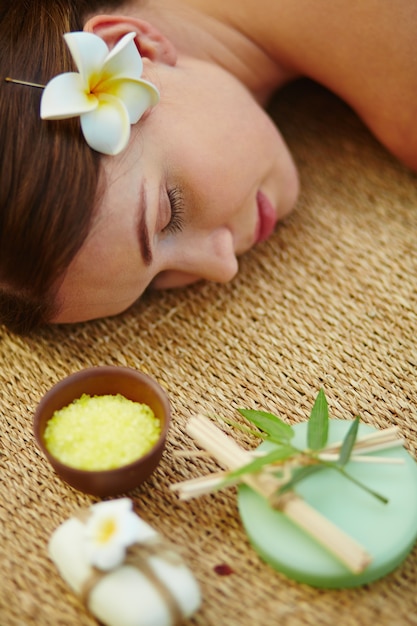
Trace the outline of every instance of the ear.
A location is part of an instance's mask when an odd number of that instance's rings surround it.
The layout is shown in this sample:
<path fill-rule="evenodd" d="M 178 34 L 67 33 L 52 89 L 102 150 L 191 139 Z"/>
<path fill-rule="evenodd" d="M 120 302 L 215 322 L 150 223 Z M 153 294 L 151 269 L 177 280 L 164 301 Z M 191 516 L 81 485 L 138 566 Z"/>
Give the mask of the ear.
<path fill-rule="evenodd" d="M 106 42 L 110 49 L 126 34 L 132 32 L 136 33 L 135 41 L 141 56 L 149 59 L 154 62 L 160 62 L 172 66 L 176 64 L 177 58 L 177 50 L 173 43 L 154 26 L 146 21 L 135 17 L 111 15 L 101 14 L 103 15 L 96 15 L 88 20 L 84 27 L 84 31 L 90 32 L 96 34 Z"/>

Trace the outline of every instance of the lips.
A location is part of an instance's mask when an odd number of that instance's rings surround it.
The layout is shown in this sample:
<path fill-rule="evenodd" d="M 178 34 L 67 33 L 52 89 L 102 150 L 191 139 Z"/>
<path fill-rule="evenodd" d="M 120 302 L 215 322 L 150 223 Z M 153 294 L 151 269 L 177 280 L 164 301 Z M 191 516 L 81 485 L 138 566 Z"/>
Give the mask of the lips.
<path fill-rule="evenodd" d="M 278 220 L 275 208 L 267 196 L 260 190 L 259 190 L 256 197 L 258 212 L 258 222 L 255 235 L 255 244 L 259 243 L 269 238 L 273 231 Z"/>

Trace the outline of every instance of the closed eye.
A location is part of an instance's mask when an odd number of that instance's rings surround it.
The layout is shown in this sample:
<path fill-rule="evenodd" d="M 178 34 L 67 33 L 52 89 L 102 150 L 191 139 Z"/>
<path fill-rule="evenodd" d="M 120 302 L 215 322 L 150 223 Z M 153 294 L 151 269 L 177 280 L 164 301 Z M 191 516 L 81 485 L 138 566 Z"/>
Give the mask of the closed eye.
<path fill-rule="evenodd" d="M 168 224 L 163 228 L 162 232 L 168 232 L 170 233 L 181 232 L 184 226 L 184 202 L 183 195 L 181 190 L 179 186 L 171 188 L 167 191 L 168 199 L 169 199 L 171 215 Z"/>

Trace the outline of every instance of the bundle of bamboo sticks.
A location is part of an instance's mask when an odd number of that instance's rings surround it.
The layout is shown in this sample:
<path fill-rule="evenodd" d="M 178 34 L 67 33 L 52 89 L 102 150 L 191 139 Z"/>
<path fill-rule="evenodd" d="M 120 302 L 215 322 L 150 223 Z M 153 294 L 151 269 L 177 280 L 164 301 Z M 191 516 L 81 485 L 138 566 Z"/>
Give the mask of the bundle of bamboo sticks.
<path fill-rule="evenodd" d="M 227 479 L 229 473 L 246 465 L 254 459 L 254 452 L 243 450 L 236 441 L 221 430 L 209 419 L 202 415 L 196 415 L 189 420 L 186 428 L 188 433 L 203 450 L 215 458 L 220 465 L 224 466 L 227 470 L 171 485 L 171 489 L 178 492 L 180 499 L 188 500 L 217 490 L 226 479 L 228 486 L 242 482 L 267 499 L 273 507 L 279 509 L 295 523 L 335 556 L 353 573 L 359 574 L 371 563 L 371 557 L 362 546 L 314 509 L 292 490 L 282 495 L 277 493 L 286 481 L 284 465 L 283 477 L 277 477 L 271 473 L 271 469 L 276 472 L 276 466 L 266 466 L 255 474 L 243 474 L 232 480 Z M 373 463 L 377 462 L 402 463 L 402 459 L 368 456 L 373 452 L 402 445 L 403 441 L 398 436 L 398 429 L 394 427 L 371 433 L 356 440 L 350 461 Z M 342 442 L 338 442 L 326 447 L 318 456 L 323 460 L 336 460 L 340 451 Z"/>

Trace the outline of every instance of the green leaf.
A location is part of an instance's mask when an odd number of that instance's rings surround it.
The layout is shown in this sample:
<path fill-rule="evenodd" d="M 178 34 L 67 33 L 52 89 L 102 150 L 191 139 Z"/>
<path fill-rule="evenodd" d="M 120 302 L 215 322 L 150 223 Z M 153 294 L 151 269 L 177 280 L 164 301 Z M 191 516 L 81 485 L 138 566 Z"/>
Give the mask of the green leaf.
<path fill-rule="evenodd" d="M 324 464 L 320 462 L 319 464 L 315 465 L 306 466 L 302 468 L 295 470 L 293 477 L 278 490 L 278 494 L 283 494 L 293 489 L 299 482 L 320 471 L 327 468 L 336 470 L 347 479 L 366 492 L 380 501 L 384 504 L 388 503 L 388 499 L 384 496 L 373 490 L 363 483 L 359 481 L 348 473 L 337 464 L 329 463 Z"/>
<path fill-rule="evenodd" d="M 258 430 L 255 430 L 246 426 L 239 422 L 234 421 L 222 416 L 211 415 L 212 418 L 225 423 L 239 431 L 253 436 L 260 439 L 265 440 L 269 437 L 267 434 Z"/>
<path fill-rule="evenodd" d="M 294 486 L 303 480 L 316 473 L 324 469 L 325 469 L 323 465 L 319 464 L 303 466 L 302 468 L 296 469 L 291 479 L 282 486 L 277 492 L 281 494 L 293 489 Z"/>
<path fill-rule="evenodd" d="M 386 504 L 390 501 L 386 497 L 370 488 L 365 484 L 358 480 L 347 472 L 343 468 L 338 465 L 335 465 L 334 468 L 342 475 L 353 483 L 360 488 L 380 501 L 384 504 Z"/>
<path fill-rule="evenodd" d="M 350 458 L 357 436 L 360 418 L 358 415 L 354 420 L 349 429 L 343 441 L 338 461 L 339 464 L 343 466 L 346 465 Z"/>
<path fill-rule="evenodd" d="M 320 389 L 312 409 L 308 423 L 307 438 L 307 443 L 310 450 L 317 450 L 321 449 L 326 445 L 328 436 L 328 426 L 329 420 L 327 399 L 326 398 L 323 389 Z"/>
<path fill-rule="evenodd" d="M 320 389 L 311 412 L 307 427 L 307 442 L 309 450 L 302 451 L 291 445 L 290 441 L 294 434 L 294 429 L 275 415 L 262 411 L 243 409 L 237 409 L 247 420 L 256 426 L 259 430 L 255 431 L 242 424 L 223 420 L 243 431 L 278 444 L 278 447 L 263 456 L 228 474 L 228 478 L 223 481 L 218 488 L 222 488 L 241 475 L 260 472 L 265 466 L 295 458 L 299 455 L 307 456 L 313 464 L 296 468 L 291 477 L 276 493 L 284 493 L 294 488 L 298 483 L 312 475 L 326 468 L 335 470 L 345 478 L 357 486 L 384 503 L 388 502 L 387 498 L 371 489 L 346 471 L 344 467 L 349 460 L 357 437 L 360 418 L 355 418 L 343 440 L 338 460 L 334 462 L 327 461 L 318 458 L 316 451 L 323 449 L 326 445 L 328 437 L 329 419 L 328 405 L 324 390 Z M 275 474 L 282 473 L 282 466 L 277 465 Z"/>
<path fill-rule="evenodd" d="M 270 439 L 278 443 L 289 441 L 294 435 L 294 430 L 290 425 L 284 422 L 278 417 L 270 413 L 256 410 L 238 409 L 239 412 L 249 421 L 255 425 L 261 430 L 268 434 Z"/>
<path fill-rule="evenodd" d="M 264 466 L 280 461 L 286 460 L 292 457 L 295 451 L 293 447 L 289 445 L 276 448 L 263 456 L 255 459 L 249 463 L 233 471 L 228 473 L 228 478 L 225 480 L 232 479 L 250 473 L 256 473 L 263 469 Z"/>

